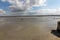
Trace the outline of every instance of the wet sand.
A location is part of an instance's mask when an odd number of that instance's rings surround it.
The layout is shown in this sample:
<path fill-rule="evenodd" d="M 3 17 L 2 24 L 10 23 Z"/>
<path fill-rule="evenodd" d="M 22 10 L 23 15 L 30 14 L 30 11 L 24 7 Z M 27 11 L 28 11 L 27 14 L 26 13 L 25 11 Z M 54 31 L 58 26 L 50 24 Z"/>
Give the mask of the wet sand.
<path fill-rule="evenodd" d="M 51 30 L 56 30 L 57 26 L 57 21 L 59 21 L 60 19 L 60 17 L 56 17 L 52 16 L 54 17 L 49 16 L 47 17 L 0 17 L 0 40 L 60 40 L 60 38 L 59 38 L 51 33 Z M 22 18 L 23 18 L 23 19 L 22 20 Z"/>

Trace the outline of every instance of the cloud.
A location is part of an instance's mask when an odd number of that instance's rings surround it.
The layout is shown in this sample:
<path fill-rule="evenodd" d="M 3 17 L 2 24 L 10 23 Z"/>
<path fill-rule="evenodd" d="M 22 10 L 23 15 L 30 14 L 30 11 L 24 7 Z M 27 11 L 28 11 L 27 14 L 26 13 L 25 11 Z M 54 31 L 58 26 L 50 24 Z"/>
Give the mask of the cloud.
<path fill-rule="evenodd" d="M 13 4 L 9 6 L 10 11 L 11 11 L 10 15 L 19 15 L 27 13 L 25 12 L 27 11 L 34 7 L 35 5 L 35 7 L 39 6 L 43 7 L 41 6 L 47 6 L 47 4 L 45 4 L 47 0 L 32 0 L 34 1 L 30 0 L 23 0 L 25 1 L 19 0 L 2 0 L 3 2 L 7 2 L 6 1 L 10 3 L 11 4 Z M 58 12 L 59 9 L 55 9 L 45 8 L 47 9 L 42 9 L 34 11 L 37 12 L 35 13 L 41 15 L 42 14 L 46 15 L 55 14 L 57 12 Z M 31 12 L 35 12 L 33 11 L 31 10 Z"/>
<path fill-rule="evenodd" d="M 10 3 L 11 4 L 13 4 L 9 6 L 9 10 L 12 12 L 20 12 L 18 11 L 23 12 L 29 7 L 24 5 L 26 4 L 22 4 L 24 3 L 20 0 L 5 0 L 2 2 L 6 2 L 6 1 Z"/>
<path fill-rule="evenodd" d="M 46 6 L 45 2 L 48 0 L 37 0 L 39 1 L 35 0 L 35 5 L 33 6 Z"/>
<path fill-rule="evenodd" d="M 17 4 L 15 5 L 19 4 L 18 5 L 25 3 L 23 4 L 32 5 L 36 5 L 34 4 L 39 5 L 41 5 L 46 4 L 44 3 L 48 0 L 32 0 L 34 1 L 30 0 L 2 0 L 0 1 L 6 2 L 6 1 L 10 3 L 11 4 Z"/>
<path fill-rule="evenodd" d="M 60 10 L 58 9 L 54 9 L 46 8 L 46 9 L 34 10 L 30 10 L 26 12 L 22 13 L 23 12 L 13 12 L 10 14 L 16 16 L 23 15 L 59 15 L 60 14 Z"/>
<path fill-rule="evenodd" d="M 24 8 L 20 8 L 16 6 L 12 5 L 13 6 L 9 6 L 10 11 L 13 12 L 22 12 L 26 10 Z"/>
<path fill-rule="evenodd" d="M 14 4 L 16 2 L 13 0 L 0 0 L 3 2 L 9 2 L 10 4 Z"/>
<path fill-rule="evenodd" d="M 13 4 L 8 7 L 13 9 L 13 10 L 17 9 L 18 12 L 19 10 L 19 9 L 24 11 L 25 10 L 29 10 L 31 7 L 36 6 L 45 6 L 45 4 L 46 0 L 32 0 L 34 1 L 30 0 L 22 0 L 24 1 L 20 0 L 1 0 L 4 2 L 10 2 L 8 3 Z M 13 7 L 14 4 L 15 7 Z M 12 11 L 12 10 L 11 9 L 11 11 Z M 20 10 L 20 12 L 21 12 L 21 11 Z"/>
<path fill-rule="evenodd" d="M 57 9 L 51 9 L 47 8 L 49 9 L 41 9 L 40 11 L 43 13 L 53 13 L 57 11 Z"/>
<path fill-rule="evenodd" d="M 39 15 L 60 15 L 60 8 L 53 9 L 49 8 L 47 8 L 45 9 L 35 10 L 35 14 L 36 13 Z"/>
<path fill-rule="evenodd" d="M 0 16 L 6 16 L 7 14 L 5 13 L 7 12 L 2 9 L 0 9 Z"/>

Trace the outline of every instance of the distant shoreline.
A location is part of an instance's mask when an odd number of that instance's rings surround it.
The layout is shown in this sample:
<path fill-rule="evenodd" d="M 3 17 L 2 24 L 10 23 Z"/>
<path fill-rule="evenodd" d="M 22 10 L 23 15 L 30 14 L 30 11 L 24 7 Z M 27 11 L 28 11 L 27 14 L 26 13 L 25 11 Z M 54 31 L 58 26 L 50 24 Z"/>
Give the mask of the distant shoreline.
<path fill-rule="evenodd" d="M 0 16 L 1 17 L 39 17 L 50 16 L 60 16 L 60 15 L 27 15 L 25 16 Z"/>

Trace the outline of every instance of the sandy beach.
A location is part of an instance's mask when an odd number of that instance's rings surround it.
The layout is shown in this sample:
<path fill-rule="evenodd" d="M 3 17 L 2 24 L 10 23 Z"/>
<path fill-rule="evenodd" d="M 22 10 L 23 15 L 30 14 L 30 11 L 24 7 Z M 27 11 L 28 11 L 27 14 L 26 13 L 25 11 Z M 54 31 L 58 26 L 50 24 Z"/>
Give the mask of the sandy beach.
<path fill-rule="evenodd" d="M 49 16 L 47 17 L 0 17 L 0 40 L 60 40 L 60 38 L 56 36 L 51 33 L 51 30 L 56 30 L 57 28 L 57 23 L 60 19 L 60 17 L 56 17 L 52 16 L 54 17 Z"/>

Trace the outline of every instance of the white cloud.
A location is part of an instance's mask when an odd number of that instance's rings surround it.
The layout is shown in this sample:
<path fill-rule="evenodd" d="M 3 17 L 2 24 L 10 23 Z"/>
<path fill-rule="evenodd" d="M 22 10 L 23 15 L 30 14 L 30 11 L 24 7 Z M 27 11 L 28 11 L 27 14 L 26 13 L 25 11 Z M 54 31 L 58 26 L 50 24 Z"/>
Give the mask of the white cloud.
<path fill-rule="evenodd" d="M 10 11 L 13 12 L 23 12 L 27 10 L 24 8 L 20 8 L 14 5 L 10 6 L 9 7 Z"/>
<path fill-rule="evenodd" d="M 30 0 L 24 0 L 25 2 L 25 4 L 31 5 L 29 4 L 33 5 L 37 4 L 35 5 L 41 5 L 46 4 L 44 3 L 48 0 L 32 0 L 34 1 Z M 6 1 L 10 3 L 11 4 L 15 4 L 19 5 L 24 2 L 20 0 L 2 0 L 0 1 L 6 2 Z"/>
<path fill-rule="evenodd" d="M 13 0 L 0 0 L 3 2 L 9 2 L 10 4 L 14 4 L 16 2 Z"/>
<path fill-rule="evenodd" d="M 60 8 L 53 9 L 47 8 L 46 9 L 42 9 L 34 11 L 39 15 L 60 15 Z"/>
<path fill-rule="evenodd" d="M 60 8 L 56 9 L 52 9 L 48 8 L 47 9 L 43 9 L 37 10 L 29 10 L 31 11 L 20 13 L 22 12 L 12 12 L 11 15 L 16 15 L 14 16 L 22 15 L 60 15 Z M 31 13 L 32 13 L 33 14 L 31 14 Z"/>
<path fill-rule="evenodd" d="M 5 13 L 7 12 L 2 9 L 0 9 L 0 16 L 6 16 L 7 14 Z"/>
<path fill-rule="evenodd" d="M 12 7 L 11 8 L 15 10 L 15 8 L 19 10 L 20 9 L 21 10 L 25 10 L 26 9 L 27 10 L 31 8 L 33 6 L 47 6 L 45 4 L 46 0 L 32 0 L 34 1 L 30 0 L 23 0 L 25 1 L 17 0 L 2 0 L 3 2 L 7 2 L 6 1 L 10 3 L 11 4 L 13 4 L 8 8 Z M 16 7 L 11 6 L 14 5 Z M 23 3 L 24 1 L 24 5 Z"/>
<path fill-rule="evenodd" d="M 58 10 L 56 9 L 44 9 L 40 10 L 42 13 L 54 13 Z"/>
<path fill-rule="evenodd" d="M 45 2 L 48 0 L 37 0 L 39 1 L 35 0 L 35 6 L 46 6 Z"/>
<path fill-rule="evenodd" d="M 40 7 L 45 6 L 47 6 L 47 4 L 45 4 L 47 0 L 24 0 L 24 2 L 20 0 L 2 0 L 3 2 L 7 2 L 6 1 L 10 3 L 11 4 L 13 4 L 9 6 L 10 12 L 11 10 L 11 15 L 20 15 L 20 12 L 23 12 L 23 15 L 25 11 L 26 13 L 27 8 L 29 10 L 31 8 L 35 6 L 42 6 Z M 41 14 L 46 15 L 50 15 L 55 14 L 53 15 L 58 14 L 60 14 L 60 8 L 54 9 L 47 8 L 45 9 L 36 10 L 35 12 L 39 13 L 39 16 Z M 3 10 L 3 13 L 1 10 L 1 14 L 2 14 L 6 11 Z M 32 13 L 32 10 L 31 11 Z"/>
<path fill-rule="evenodd" d="M 0 0 L 4 2 L 7 0 Z"/>
<path fill-rule="evenodd" d="M 30 7 L 37 6 L 42 6 L 40 7 L 48 5 L 44 3 L 48 0 L 32 0 L 34 1 L 30 0 L 25 0 L 24 4 L 23 5 L 23 1 L 19 0 L 3 0 L 1 1 L 6 1 L 10 3 L 11 4 L 13 5 L 9 6 L 10 11 L 11 9 L 11 14 L 15 15 L 19 15 L 20 12 L 25 12 L 27 10 L 25 9 L 30 9 Z M 34 11 L 40 14 L 38 15 L 42 14 L 47 15 L 57 14 L 60 14 L 60 8 L 56 9 L 52 9 L 48 8 L 46 9 L 42 9 Z"/>
<path fill-rule="evenodd" d="M 27 5 L 26 7 L 24 3 L 23 5 L 23 2 L 19 0 L 3 0 L 8 2 L 13 5 L 8 6 L 10 7 L 9 8 L 10 10 L 16 12 L 14 11 L 18 12 L 20 9 L 20 12 L 25 10 L 26 8 L 27 10 Z"/>
<path fill-rule="evenodd" d="M 12 12 L 11 15 L 16 15 L 14 16 L 23 15 L 57 15 L 55 14 L 59 15 L 60 14 L 60 10 L 56 9 L 52 9 L 48 8 L 47 9 L 43 9 L 37 10 L 31 10 L 27 12 L 22 13 L 20 12 Z M 58 11 L 59 11 L 59 12 L 58 13 Z"/>

